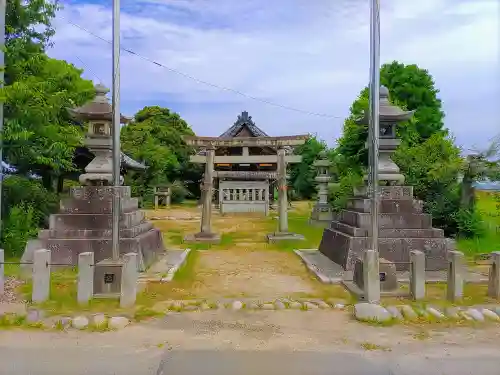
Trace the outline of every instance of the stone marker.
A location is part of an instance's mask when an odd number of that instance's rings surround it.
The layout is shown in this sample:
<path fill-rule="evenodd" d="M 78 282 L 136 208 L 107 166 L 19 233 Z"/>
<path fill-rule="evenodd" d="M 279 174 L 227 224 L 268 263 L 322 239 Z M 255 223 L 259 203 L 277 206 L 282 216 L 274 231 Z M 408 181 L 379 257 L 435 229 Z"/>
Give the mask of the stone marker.
<path fill-rule="evenodd" d="M 120 301 L 120 307 L 124 308 L 132 306 L 135 304 L 137 292 L 138 269 L 137 260 L 137 253 L 128 253 L 123 256 L 124 264 L 122 270 L 121 290 Z"/>
<path fill-rule="evenodd" d="M 378 255 L 376 251 L 370 249 L 365 251 L 363 255 L 363 290 L 365 294 L 365 300 L 369 303 L 376 303 L 380 301 L 380 285 L 379 264 Z"/>
<path fill-rule="evenodd" d="M 93 297 L 94 283 L 94 252 L 84 252 L 79 254 L 78 259 L 78 270 L 77 293 L 77 300 L 79 304 L 84 305 L 88 304 Z"/>
<path fill-rule="evenodd" d="M 491 264 L 489 273 L 488 292 L 488 296 L 496 299 L 500 299 L 500 252 L 492 252 L 490 258 L 492 263 Z"/>
<path fill-rule="evenodd" d="M 50 270 L 51 254 L 50 250 L 44 249 L 34 251 L 33 274 L 32 301 L 36 303 L 42 302 L 46 301 L 49 297 L 50 293 Z"/>
<path fill-rule="evenodd" d="M 463 267 L 464 253 L 457 251 L 449 251 L 448 254 L 448 259 L 449 265 L 448 265 L 447 288 L 447 299 L 453 302 L 462 299 L 463 293 L 463 286 L 464 282 Z"/>
<path fill-rule="evenodd" d="M 422 251 L 414 250 L 410 252 L 410 292 L 413 300 L 420 300 L 425 298 L 425 283 L 426 279 L 425 268 L 425 255 Z"/>
<path fill-rule="evenodd" d="M 354 312 L 356 319 L 363 321 L 367 321 L 386 322 L 391 320 L 392 318 L 391 314 L 383 307 L 379 305 L 370 303 L 359 303 L 354 306 Z"/>
<path fill-rule="evenodd" d="M 4 254 L 4 250 L 2 249 L 0 249 L 0 295 L 1 297 L 4 293 L 4 286 L 5 282 L 4 275 L 4 260 L 5 262 Z"/>

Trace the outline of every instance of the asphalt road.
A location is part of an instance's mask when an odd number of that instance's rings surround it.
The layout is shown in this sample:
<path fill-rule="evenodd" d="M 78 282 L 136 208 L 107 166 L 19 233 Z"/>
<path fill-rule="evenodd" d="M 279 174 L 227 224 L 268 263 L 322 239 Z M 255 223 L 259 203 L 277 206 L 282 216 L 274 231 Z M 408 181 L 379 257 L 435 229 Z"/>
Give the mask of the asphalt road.
<path fill-rule="evenodd" d="M 169 351 L 157 348 L 138 351 L 127 350 L 111 347 L 81 348 L 69 346 L 65 348 L 0 348 L 0 375 L 167 375 L 327 375 L 429 375 L 467 375 L 471 374 L 496 375 L 500 374 L 500 356 L 473 356 L 465 358 L 424 358 L 416 354 L 399 357 L 388 353 L 367 352 L 363 353 L 323 352 L 257 351 L 252 352 L 238 351 Z"/>

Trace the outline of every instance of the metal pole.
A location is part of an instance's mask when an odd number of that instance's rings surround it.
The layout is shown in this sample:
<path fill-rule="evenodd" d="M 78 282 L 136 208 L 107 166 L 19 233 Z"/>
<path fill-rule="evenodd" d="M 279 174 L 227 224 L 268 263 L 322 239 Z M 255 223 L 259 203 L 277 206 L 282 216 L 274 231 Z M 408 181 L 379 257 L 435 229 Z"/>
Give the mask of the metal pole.
<path fill-rule="evenodd" d="M 0 0 L 0 67 L 0 88 L 4 88 L 5 66 L 5 42 L 6 4 L 6 0 Z M 3 102 L 0 102 L 0 234 L 3 228 L 2 215 L 3 173 L 4 173 L 3 166 L 3 134 L 4 112 L 4 107 Z"/>
<path fill-rule="evenodd" d="M 120 0 L 113 0 L 113 8 L 112 21 L 113 25 L 112 32 L 112 44 L 113 48 L 112 55 L 113 62 L 112 77 L 112 135 L 113 139 L 112 146 L 113 174 L 113 184 L 114 188 L 112 212 L 112 259 L 117 260 L 120 255 L 119 247 L 120 197 L 118 188 L 120 185 L 120 163 L 121 159 L 120 148 L 120 127 L 121 123 L 120 106 Z"/>
<path fill-rule="evenodd" d="M 370 38 L 370 98 L 369 145 L 369 152 L 370 156 L 369 160 L 370 166 L 369 180 L 371 187 L 371 222 L 372 226 L 371 235 L 371 249 L 378 252 L 379 224 L 378 218 L 379 210 L 378 162 L 379 156 L 379 102 L 380 80 L 380 20 L 379 16 L 380 12 L 379 4 L 379 0 L 370 0 L 371 17 L 370 22 L 371 27 Z"/>

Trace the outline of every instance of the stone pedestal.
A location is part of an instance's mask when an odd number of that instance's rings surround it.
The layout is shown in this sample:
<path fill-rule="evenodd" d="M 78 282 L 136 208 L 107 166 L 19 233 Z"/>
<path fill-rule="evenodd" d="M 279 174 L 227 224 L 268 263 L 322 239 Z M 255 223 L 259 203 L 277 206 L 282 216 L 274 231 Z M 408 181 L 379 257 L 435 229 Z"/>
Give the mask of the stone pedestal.
<path fill-rule="evenodd" d="M 79 254 L 83 252 L 93 252 L 96 263 L 112 257 L 112 207 L 113 187 L 105 186 L 85 186 L 81 187 L 71 188 L 70 197 L 61 200 L 59 213 L 50 216 L 50 225 L 48 230 L 41 230 L 39 234 L 39 246 L 51 250 L 53 263 L 77 264 Z M 138 209 L 138 199 L 131 197 L 130 186 L 120 186 L 117 193 L 121 195 L 120 246 L 120 254 L 132 253 L 138 254 L 138 270 L 143 271 L 154 262 L 157 256 L 165 252 L 161 232 L 150 223 L 146 221 L 144 213 Z M 22 257 L 26 261 L 31 261 L 29 253 Z"/>
<path fill-rule="evenodd" d="M 327 158 L 327 154 L 324 151 L 320 153 L 320 159 L 314 162 L 314 166 L 317 170 L 317 175 L 315 179 L 318 189 L 318 199 L 311 213 L 310 224 L 314 225 L 318 225 L 326 227 L 334 218 L 332 208 L 328 202 L 328 184 L 330 181 L 331 177 L 329 172 L 330 162 Z"/>
<path fill-rule="evenodd" d="M 423 213 L 423 202 L 413 199 L 413 188 L 408 186 L 380 187 L 379 230 L 379 251 L 380 257 L 396 263 L 397 270 L 409 270 L 410 254 L 412 250 L 420 250 L 425 254 L 426 270 L 440 270 L 447 269 L 447 257 L 448 251 L 452 250 L 453 243 L 445 238 L 442 230 L 433 228 L 431 215 Z M 370 247 L 369 233 L 371 229 L 370 202 L 366 197 L 356 197 L 349 201 L 347 209 L 343 210 L 336 221 L 332 221 L 329 228 L 325 229 L 319 248 L 324 255 L 347 270 L 353 270 L 356 259 L 362 256 L 363 252 Z M 407 264 L 398 262 L 409 262 Z"/>

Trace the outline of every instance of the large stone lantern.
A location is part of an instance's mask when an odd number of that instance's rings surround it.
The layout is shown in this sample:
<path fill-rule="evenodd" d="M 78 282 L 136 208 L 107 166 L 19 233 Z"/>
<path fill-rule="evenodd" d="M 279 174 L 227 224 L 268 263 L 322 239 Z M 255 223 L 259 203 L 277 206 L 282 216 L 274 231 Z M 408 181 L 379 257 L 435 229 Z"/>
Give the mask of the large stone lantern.
<path fill-rule="evenodd" d="M 92 186 L 113 186 L 112 173 L 112 108 L 106 95 L 110 90 L 101 84 L 95 85 L 96 96 L 94 100 L 80 107 L 69 110 L 73 117 L 88 124 L 87 132 L 84 143 L 87 148 L 96 156 L 85 168 L 85 173 L 80 176 L 79 180 L 83 185 Z M 130 122 L 128 118 L 121 116 L 121 122 L 124 123 Z M 123 176 L 120 176 L 120 184 L 123 184 Z"/>
<path fill-rule="evenodd" d="M 311 224 L 315 224 L 328 225 L 333 219 L 333 214 L 332 209 L 328 201 L 328 184 L 331 179 L 329 168 L 331 164 L 327 157 L 327 153 L 323 150 L 319 155 L 319 159 L 314 162 L 313 166 L 316 168 L 317 174 L 315 178 L 318 188 L 318 199 L 312 211 L 310 220 Z"/>
<path fill-rule="evenodd" d="M 386 87 L 382 86 L 380 88 L 379 126 L 380 130 L 379 137 L 379 157 L 378 161 L 379 181 L 383 181 L 390 185 L 404 185 L 405 178 L 400 172 L 399 167 L 392 161 L 391 156 L 397 148 L 401 142 L 397 137 L 396 132 L 396 128 L 399 123 L 409 120 L 413 115 L 414 111 L 403 111 L 400 107 L 392 105 L 389 101 L 389 91 Z M 369 113 L 365 112 L 364 116 L 357 122 L 366 126 L 369 122 Z M 366 181 L 369 176 L 365 176 Z M 369 146 L 367 141 L 366 148 Z"/>

